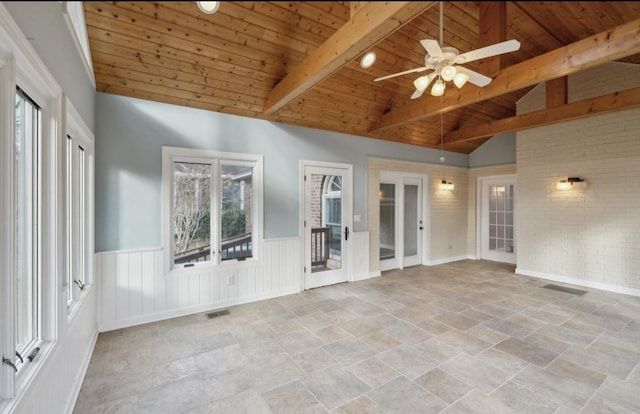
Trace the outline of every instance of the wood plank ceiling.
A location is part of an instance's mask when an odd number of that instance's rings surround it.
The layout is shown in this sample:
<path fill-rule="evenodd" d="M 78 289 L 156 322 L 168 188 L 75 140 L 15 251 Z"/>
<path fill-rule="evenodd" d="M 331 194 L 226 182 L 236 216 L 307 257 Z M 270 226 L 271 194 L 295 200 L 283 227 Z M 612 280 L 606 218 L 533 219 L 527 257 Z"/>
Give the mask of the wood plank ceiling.
<path fill-rule="evenodd" d="M 84 2 L 97 91 L 365 137 L 469 153 L 492 136 L 547 123 L 640 105 L 640 93 L 635 89 L 577 104 L 566 103 L 566 82 L 562 81 L 567 75 L 611 61 L 640 64 L 640 2 L 230 2 L 222 2 L 218 12 L 210 16 L 199 11 L 195 2 L 135 2 Z M 521 43 L 520 50 L 494 58 L 469 63 L 464 66 L 494 78 L 483 88 L 468 83 L 461 90 L 449 86 L 441 99 L 427 93 L 412 101 L 414 73 L 374 83 L 375 78 L 423 66 L 426 53 L 419 40 L 440 38 L 440 4 L 443 11 L 443 43 L 464 53 L 502 40 L 515 39 Z M 554 109 L 527 116 L 515 116 L 515 103 L 533 87 L 547 81 L 547 103 Z M 359 67 L 360 56 L 371 50 L 377 53 L 377 61 L 369 70 Z"/>

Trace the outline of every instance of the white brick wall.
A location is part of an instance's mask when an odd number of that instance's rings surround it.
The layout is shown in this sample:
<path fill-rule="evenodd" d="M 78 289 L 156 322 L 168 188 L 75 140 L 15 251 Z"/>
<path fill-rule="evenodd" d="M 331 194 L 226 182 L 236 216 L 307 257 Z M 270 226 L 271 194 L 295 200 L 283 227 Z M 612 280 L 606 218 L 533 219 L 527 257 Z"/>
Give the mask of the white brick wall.
<path fill-rule="evenodd" d="M 429 214 L 427 245 L 428 257 L 424 261 L 434 263 L 455 260 L 467 256 L 468 169 L 442 165 L 373 158 L 369 158 L 368 165 L 368 201 L 369 255 L 369 271 L 374 274 L 379 272 L 379 195 L 380 171 L 398 171 L 410 173 L 424 174 L 429 177 L 429 183 L 422 191 L 428 191 L 429 204 L 427 207 Z M 454 182 L 454 191 L 440 190 L 440 184 L 443 179 Z"/>
<path fill-rule="evenodd" d="M 632 109 L 518 132 L 516 149 L 518 214 L 516 218 L 516 235 L 519 247 L 517 261 L 518 272 L 574 281 L 580 284 L 609 287 L 636 292 L 640 287 L 640 109 Z M 611 87 L 617 90 L 640 86 L 640 67 L 632 65 L 613 64 L 575 75 L 569 78 L 570 102 L 612 92 Z M 579 176 L 588 182 L 586 190 L 558 191 L 555 183 L 570 176 Z M 522 100 L 522 108 L 528 109 L 537 106 L 526 99 L 545 99 L 539 94 L 533 94 Z M 608 73 L 608 82 L 602 82 L 603 75 Z M 521 113 L 520 102 L 517 113 Z"/>

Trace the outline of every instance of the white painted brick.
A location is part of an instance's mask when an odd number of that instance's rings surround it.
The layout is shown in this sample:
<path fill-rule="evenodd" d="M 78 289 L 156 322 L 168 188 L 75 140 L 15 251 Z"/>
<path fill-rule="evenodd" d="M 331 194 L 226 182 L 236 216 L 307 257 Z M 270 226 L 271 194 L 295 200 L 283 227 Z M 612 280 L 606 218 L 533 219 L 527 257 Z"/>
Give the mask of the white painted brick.
<path fill-rule="evenodd" d="M 516 192 L 519 213 L 516 217 L 516 230 L 518 245 L 518 267 L 538 272 L 637 289 L 640 285 L 640 109 L 633 109 L 529 130 L 517 133 L 516 157 L 518 186 Z M 577 101 L 616 91 L 640 86 L 640 69 L 637 65 L 619 64 L 615 63 L 592 69 L 569 77 L 569 101 Z M 544 107 L 544 92 L 536 89 L 518 102 L 518 114 L 525 113 L 534 108 Z M 556 190 L 556 182 L 569 176 L 579 176 L 587 180 L 588 187 L 582 191 L 561 192 Z M 597 81 L 602 75 L 614 80 L 612 85 Z"/>

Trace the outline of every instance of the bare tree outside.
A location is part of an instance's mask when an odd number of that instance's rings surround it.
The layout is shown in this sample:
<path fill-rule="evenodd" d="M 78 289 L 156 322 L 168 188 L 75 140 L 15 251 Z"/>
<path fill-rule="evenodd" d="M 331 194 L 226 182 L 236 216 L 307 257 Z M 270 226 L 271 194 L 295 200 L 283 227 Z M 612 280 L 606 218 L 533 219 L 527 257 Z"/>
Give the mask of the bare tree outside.
<path fill-rule="evenodd" d="M 174 218 L 173 222 L 174 232 L 174 258 L 178 259 L 180 255 L 193 250 L 210 246 L 210 229 L 211 199 L 210 195 L 212 179 L 211 165 L 185 162 L 174 162 Z"/>
<path fill-rule="evenodd" d="M 174 162 L 174 203 L 173 207 L 174 263 L 190 263 L 200 261 L 209 261 L 211 257 L 212 233 L 212 225 L 217 225 L 219 217 L 212 217 L 212 202 L 220 202 L 220 222 L 219 245 L 212 250 L 220 253 L 222 260 L 252 257 L 252 234 L 251 230 L 252 202 L 252 183 L 253 167 L 244 165 L 221 164 L 218 172 L 220 181 L 219 198 L 211 197 L 212 185 L 215 175 L 211 164 L 187 162 Z"/>

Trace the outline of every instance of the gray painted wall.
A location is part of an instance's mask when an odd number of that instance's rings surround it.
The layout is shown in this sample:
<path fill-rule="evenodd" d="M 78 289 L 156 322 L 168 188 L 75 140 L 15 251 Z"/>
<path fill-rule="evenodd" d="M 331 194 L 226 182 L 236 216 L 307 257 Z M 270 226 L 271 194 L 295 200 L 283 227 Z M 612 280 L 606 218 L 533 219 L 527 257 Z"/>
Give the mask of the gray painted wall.
<path fill-rule="evenodd" d="M 24 2 L 2 2 L 36 51 L 38 55 L 71 101 L 78 112 L 91 131 L 95 131 L 94 109 L 95 103 L 95 89 L 92 84 L 91 79 L 85 68 L 80 53 L 77 49 L 63 14 L 63 2 Z"/>
<path fill-rule="evenodd" d="M 367 224 L 367 156 L 440 164 L 440 151 L 421 147 L 316 130 L 177 106 L 123 97 L 97 92 L 96 100 L 96 251 L 120 250 L 161 246 L 162 225 L 161 212 L 162 145 L 171 146 L 259 154 L 264 155 L 264 234 L 266 239 L 299 235 L 299 159 L 347 163 L 354 165 L 354 214 L 362 215 L 361 223 L 354 223 L 354 231 L 365 231 Z M 445 152 L 446 164 L 467 168 L 469 155 Z"/>
<path fill-rule="evenodd" d="M 516 133 L 496 135 L 479 147 L 469 155 L 469 167 L 472 168 L 497 165 L 512 164 L 516 163 Z"/>

